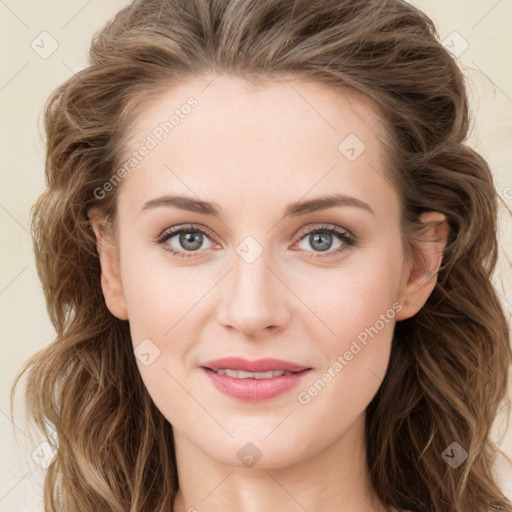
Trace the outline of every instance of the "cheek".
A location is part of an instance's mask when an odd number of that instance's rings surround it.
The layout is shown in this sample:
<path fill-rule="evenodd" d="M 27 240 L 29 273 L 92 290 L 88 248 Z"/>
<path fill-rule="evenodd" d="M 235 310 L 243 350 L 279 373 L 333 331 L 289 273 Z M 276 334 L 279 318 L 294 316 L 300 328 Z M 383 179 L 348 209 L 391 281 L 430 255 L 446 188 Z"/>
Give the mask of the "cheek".
<path fill-rule="evenodd" d="M 311 328 L 314 322 L 317 328 L 319 323 L 311 321 L 309 335 L 322 355 L 323 365 L 317 374 L 315 383 L 309 382 L 298 391 L 298 402 L 304 405 L 314 402 L 320 417 L 328 411 L 323 409 L 331 407 L 341 412 L 363 410 L 376 393 L 386 372 L 397 313 L 402 309 L 402 305 L 397 302 L 402 262 L 399 251 L 391 243 L 389 248 L 380 247 L 368 252 L 355 263 L 340 269 L 329 277 L 316 282 L 310 289 L 308 300 L 312 310 L 320 312 L 321 322 L 331 330 Z M 305 287 L 300 293 L 306 294 Z"/>
<path fill-rule="evenodd" d="M 196 321 L 194 305 L 206 291 L 197 286 L 197 281 L 191 282 L 184 277 L 187 273 L 155 261 L 151 262 L 147 255 L 133 251 L 125 261 L 122 271 L 124 275 L 123 285 L 127 304 L 131 336 L 138 368 L 145 386 L 155 405 L 172 424 L 190 416 L 191 400 L 183 386 L 187 377 L 187 369 L 185 365 L 188 353 L 195 343 L 192 325 Z"/>
<path fill-rule="evenodd" d="M 130 247 L 130 240 L 126 240 L 125 258 L 121 262 L 121 268 L 123 287 L 134 344 L 141 338 L 150 337 L 161 339 L 170 331 L 175 323 L 187 313 L 201 292 L 199 281 L 190 282 L 190 273 L 178 268 L 173 268 L 159 252 L 153 248 L 140 248 L 140 241 L 133 241 Z"/>
<path fill-rule="evenodd" d="M 294 291 L 312 313 L 307 315 L 309 324 L 315 324 L 317 340 L 321 332 L 326 342 L 327 352 L 332 355 L 332 347 L 338 345 L 336 349 L 341 349 L 348 342 L 375 324 L 388 335 L 393 326 L 388 326 L 390 320 L 394 320 L 398 308 L 396 301 L 399 296 L 402 259 L 391 243 L 389 248 L 380 246 L 365 252 L 356 253 L 345 261 L 336 269 L 318 269 L 303 272 L 306 277 L 294 283 Z M 382 325 L 382 315 L 386 316 L 386 323 Z M 293 275 L 288 278 L 293 281 Z"/>
<path fill-rule="evenodd" d="M 337 306 L 328 306 L 325 302 L 324 319 L 336 332 L 335 337 L 329 339 L 316 335 L 317 349 L 323 353 L 324 366 L 316 371 L 314 377 L 297 390 L 296 401 L 300 408 L 296 418 L 302 418 L 305 438 L 312 431 L 322 432 L 322 439 L 317 439 L 311 451 L 327 445 L 348 429 L 355 419 L 363 413 L 379 389 L 388 366 L 396 314 L 402 307 L 395 301 L 397 275 L 394 266 L 388 260 L 387 265 L 374 268 L 372 272 L 352 272 L 338 283 L 339 291 L 332 295 Z"/>

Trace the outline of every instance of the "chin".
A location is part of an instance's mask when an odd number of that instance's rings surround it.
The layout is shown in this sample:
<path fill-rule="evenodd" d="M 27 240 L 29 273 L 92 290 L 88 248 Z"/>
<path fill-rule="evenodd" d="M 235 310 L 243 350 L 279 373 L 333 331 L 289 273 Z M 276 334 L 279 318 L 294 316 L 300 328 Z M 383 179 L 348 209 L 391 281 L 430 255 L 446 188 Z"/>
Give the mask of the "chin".
<path fill-rule="evenodd" d="M 234 439 L 226 440 L 215 439 L 210 441 L 207 446 L 199 447 L 220 463 L 239 468 L 276 469 L 285 468 L 308 458 L 311 454 L 305 452 L 305 446 L 301 439 L 290 436 L 284 436 L 288 442 L 284 443 L 283 438 L 278 436 L 274 439 L 265 439 L 267 428 L 264 435 L 259 434 L 239 436 L 235 435 Z"/>

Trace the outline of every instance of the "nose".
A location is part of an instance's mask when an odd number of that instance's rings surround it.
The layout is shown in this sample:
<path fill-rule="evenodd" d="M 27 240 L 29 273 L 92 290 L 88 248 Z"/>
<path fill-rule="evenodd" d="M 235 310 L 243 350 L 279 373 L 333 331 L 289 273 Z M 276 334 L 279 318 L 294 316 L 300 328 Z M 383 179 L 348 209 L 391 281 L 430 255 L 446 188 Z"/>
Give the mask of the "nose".
<path fill-rule="evenodd" d="M 223 298 L 218 310 L 218 320 L 224 327 L 235 329 L 243 336 L 254 339 L 270 330 L 278 330 L 287 324 L 290 317 L 290 312 L 288 302 L 292 295 L 275 271 L 269 267 L 265 252 L 255 260 L 249 263 L 237 254 L 234 257 L 234 267 L 224 281 L 221 294 Z"/>

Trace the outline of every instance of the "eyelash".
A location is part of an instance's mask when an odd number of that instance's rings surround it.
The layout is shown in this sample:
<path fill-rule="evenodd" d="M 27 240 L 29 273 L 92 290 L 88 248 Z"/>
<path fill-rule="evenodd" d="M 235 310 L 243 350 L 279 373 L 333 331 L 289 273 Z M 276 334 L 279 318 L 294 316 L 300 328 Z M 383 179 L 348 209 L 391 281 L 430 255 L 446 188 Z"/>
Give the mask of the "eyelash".
<path fill-rule="evenodd" d="M 344 244 L 335 250 L 325 251 L 313 251 L 314 256 L 309 256 L 315 258 L 331 257 L 336 254 L 340 254 L 346 251 L 351 247 L 356 246 L 356 241 L 355 237 L 344 230 L 328 225 L 322 225 L 302 232 L 299 236 L 299 242 L 312 233 L 328 233 L 333 234 L 339 237 Z M 177 251 L 171 248 L 166 242 L 175 235 L 185 232 L 200 233 L 208 238 L 212 238 L 207 231 L 192 225 L 187 226 L 173 227 L 165 231 L 155 239 L 155 243 L 162 245 L 164 250 L 179 258 L 185 258 L 193 256 L 200 251 Z"/>

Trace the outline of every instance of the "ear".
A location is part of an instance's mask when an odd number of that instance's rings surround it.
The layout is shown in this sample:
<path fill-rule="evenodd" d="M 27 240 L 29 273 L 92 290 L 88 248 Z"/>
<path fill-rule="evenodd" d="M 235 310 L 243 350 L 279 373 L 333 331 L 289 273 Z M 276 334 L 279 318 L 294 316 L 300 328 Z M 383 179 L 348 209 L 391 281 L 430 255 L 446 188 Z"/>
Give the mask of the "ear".
<path fill-rule="evenodd" d="M 104 217 L 97 209 L 93 208 L 88 211 L 88 216 L 92 226 L 96 239 L 96 245 L 99 256 L 101 269 L 101 286 L 107 307 L 113 315 L 122 320 L 128 320 L 127 309 L 121 280 L 119 260 L 116 248 Z"/>
<path fill-rule="evenodd" d="M 396 315 L 397 321 L 403 320 L 412 317 L 423 307 L 434 288 L 437 282 L 437 272 L 441 265 L 449 231 L 449 225 L 445 216 L 438 212 L 424 212 L 418 220 L 428 226 L 422 241 L 413 241 L 410 261 L 406 263 L 402 277 L 399 302 L 403 307 Z"/>

